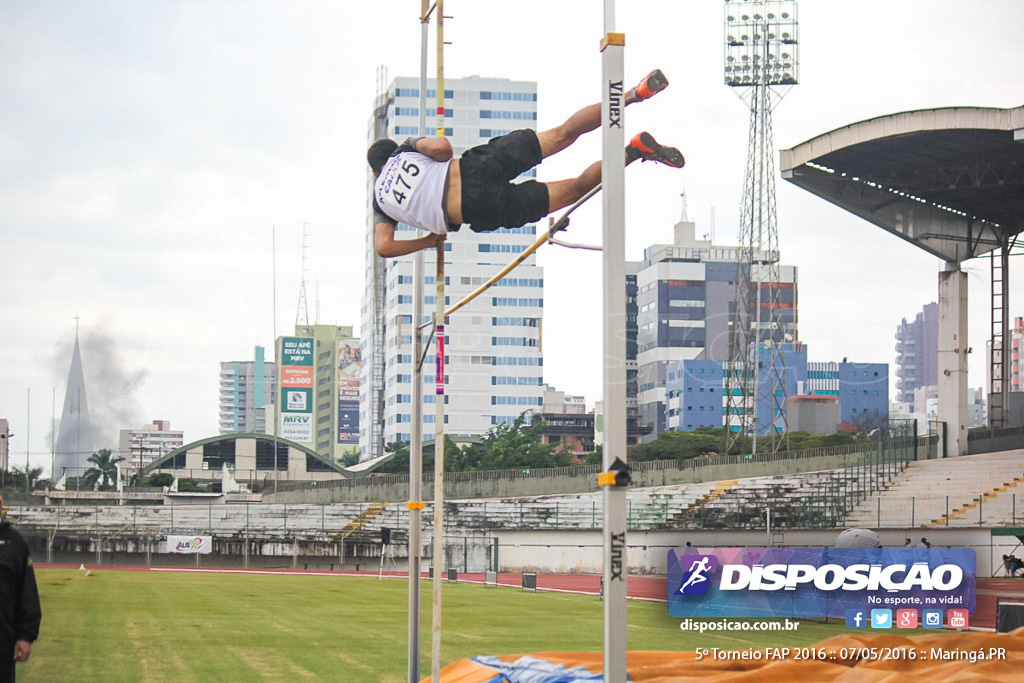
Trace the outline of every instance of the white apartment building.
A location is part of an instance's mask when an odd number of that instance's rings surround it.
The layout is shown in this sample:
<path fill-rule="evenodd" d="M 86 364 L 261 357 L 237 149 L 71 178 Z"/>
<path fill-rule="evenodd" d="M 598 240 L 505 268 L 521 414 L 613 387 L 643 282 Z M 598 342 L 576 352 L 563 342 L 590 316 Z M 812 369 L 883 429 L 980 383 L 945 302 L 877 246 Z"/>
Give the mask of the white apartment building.
<path fill-rule="evenodd" d="M 458 437 L 484 434 L 494 425 L 511 421 L 524 411 L 539 411 L 543 405 L 543 357 L 539 347 L 543 310 L 543 270 L 532 255 L 506 277 L 446 321 L 445 433 Z M 384 260 L 376 258 L 372 245 L 372 174 L 367 170 L 366 272 L 362 307 L 363 371 L 360 398 L 360 448 L 362 460 L 379 456 L 380 429 L 385 443 L 411 440 L 413 352 L 413 256 Z M 535 83 L 473 76 L 445 80 L 445 134 L 451 139 L 456 155 L 499 135 L 521 128 L 536 128 L 537 97 Z M 445 246 L 445 305 L 456 304 L 526 249 L 536 239 L 536 225 L 476 234 L 466 227 L 450 236 Z M 369 125 L 367 144 L 381 136 L 400 141 L 419 134 L 419 78 L 398 76 L 377 99 Z M 432 343 L 423 367 L 424 387 L 423 438 L 433 439 L 435 415 L 434 355 Z M 428 320 L 435 309 L 435 250 L 430 250 L 424 255 L 424 314 Z M 427 135 L 436 135 L 436 81 L 429 80 L 427 96 Z M 377 269 L 382 285 L 379 310 L 375 316 L 374 282 Z M 414 237 L 418 231 L 400 223 L 397 237 Z M 523 175 L 534 177 L 534 169 Z"/>
<path fill-rule="evenodd" d="M 262 346 L 255 346 L 253 360 L 220 362 L 218 411 L 219 413 L 219 434 L 240 433 L 273 433 L 273 429 L 268 429 L 268 408 L 271 417 L 275 400 L 277 371 L 275 363 L 264 359 L 265 351 Z"/>
<path fill-rule="evenodd" d="M 164 420 L 153 420 L 152 423 L 133 429 L 120 429 L 118 456 L 124 458 L 124 464 L 132 474 L 136 473 L 159 458 L 184 444 L 183 432 L 179 430 L 172 430 L 170 421 Z"/>

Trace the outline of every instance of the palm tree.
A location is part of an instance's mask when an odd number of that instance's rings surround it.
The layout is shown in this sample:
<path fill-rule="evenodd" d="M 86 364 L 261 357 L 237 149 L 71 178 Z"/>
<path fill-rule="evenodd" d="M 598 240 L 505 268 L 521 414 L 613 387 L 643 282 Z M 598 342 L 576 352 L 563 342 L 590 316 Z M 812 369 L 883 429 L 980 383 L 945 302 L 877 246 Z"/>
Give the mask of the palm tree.
<path fill-rule="evenodd" d="M 124 457 L 111 457 L 111 451 L 108 449 L 102 449 L 90 455 L 87 461 L 95 465 L 85 471 L 84 476 L 87 481 L 94 483 L 101 480 L 100 489 L 106 489 L 111 481 L 116 482 L 117 470 L 117 463 L 124 461 Z"/>
<path fill-rule="evenodd" d="M 13 466 L 7 476 L 7 481 L 12 490 L 25 490 L 27 493 L 36 488 L 43 471 L 42 467 L 31 467 L 27 469 L 28 481 L 26 484 L 26 470 Z"/>

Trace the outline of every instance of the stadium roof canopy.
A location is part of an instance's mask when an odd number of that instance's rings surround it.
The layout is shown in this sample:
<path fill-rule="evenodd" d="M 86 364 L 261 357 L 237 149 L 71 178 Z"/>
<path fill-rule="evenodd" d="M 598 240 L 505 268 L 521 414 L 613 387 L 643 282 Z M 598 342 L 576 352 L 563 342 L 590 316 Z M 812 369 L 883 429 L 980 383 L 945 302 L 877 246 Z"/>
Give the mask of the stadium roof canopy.
<path fill-rule="evenodd" d="M 828 132 L 780 153 L 781 177 L 945 260 L 958 263 L 1010 244 L 1024 229 L 1024 106 L 1008 109 L 960 107 L 903 112 L 859 122 Z"/>
<path fill-rule="evenodd" d="M 359 463 L 354 466 L 347 468 L 304 445 L 284 438 L 265 434 L 245 433 L 229 433 L 198 440 L 179 447 L 155 460 L 144 468 L 144 472 L 150 472 L 165 468 L 179 456 L 189 451 L 203 446 L 207 444 L 248 439 L 270 443 L 291 448 L 322 464 L 324 469 L 337 473 L 349 478 L 366 476 L 394 457 L 393 452 L 379 458 Z"/>

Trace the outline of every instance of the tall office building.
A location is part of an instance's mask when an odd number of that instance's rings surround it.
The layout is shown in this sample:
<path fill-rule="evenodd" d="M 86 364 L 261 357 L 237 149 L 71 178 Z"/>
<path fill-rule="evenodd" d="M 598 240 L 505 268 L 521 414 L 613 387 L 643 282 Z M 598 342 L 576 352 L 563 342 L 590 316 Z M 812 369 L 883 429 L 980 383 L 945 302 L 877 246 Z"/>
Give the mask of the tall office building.
<path fill-rule="evenodd" d="M 911 323 L 905 317 L 898 327 L 896 333 L 896 400 L 909 403 L 914 401 L 914 390 L 923 387 L 937 385 L 938 381 L 937 349 L 938 341 L 938 304 L 933 302 L 926 305 Z"/>
<path fill-rule="evenodd" d="M 296 324 L 294 336 L 277 338 L 277 370 L 280 381 L 277 424 L 279 436 L 308 446 L 324 457 L 336 461 L 358 449 L 359 419 L 358 406 L 362 360 L 360 340 L 354 337 L 352 327 L 326 324 Z"/>
<path fill-rule="evenodd" d="M 496 424 L 510 422 L 526 410 L 540 410 L 543 404 L 540 334 L 543 311 L 543 271 L 532 255 L 506 277 L 446 321 L 446 433 L 453 435 L 481 435 Z M 372 176 L 368 170 L 365 291 L 362 302 L 363 371 L 360 410 L 360 448 L 363 460 L 381 455 L 381 445 L 411 439 L 413 355 L 413 256 L 382 260 L 373 252 Z M 536 128 L 537 95 L 535 83 L 473 76 L 444 81 L 445 134 L 450 138 L 456 155 L 493 137 L 521 128 Z M 450 236 L 445 247 L 445 304 L 455 304 L 478 287 L 536 240 L 537 226 L 533 225 L 478 234 L 466 228 Z M 386 136 L 400 141 L 419 134 L 419 78 L 399 77 L 383 88 L 374 105 L 367 141 Z M 430 439 L 435 429 L 433 344 L 424 364 L 424 436 Z M 424 253 L 424 320 L 429 320 L 435 306 L 435 250 Z M 427 83 L 427 135 L 436 135 L 436 80 Z M 418 231 L 400 223 L 396 237 L 414 237 Z M 534 169 L 523 177 L 535 177 Z"/>
<path fill-rule="evenodd" d="M 256 346 L 253 361 L 230 361 L 220 363 L 219 392 L 219 430 L 220 434 L 239 433 L 269 433 L 267 422 L 268 405 L 272 414 L 276 390 L 277 372 L 275 363 L 264 359 L 265 351 L 262 346 Z"/>
<path fill-rule="evenodd" d="M 687 360 L 727 361 L 730 357 L 731 328 L 735 310 L 738 247 L 715 246 L 710 241 L 695 239 L 695 224 L 687 219 L 684 207 L 682 219 L 674 227 L 674 242 L 669 245 L 653 245 L 645 249 L 645 258 L 637 270 L 637 395 L 643 441 L 652 441 L 666 428 L 666 376 L 669 363 Z M 778 271 L 779 299 L 784 330 L 774 332 L 777 338 L 797 339 L 797 267 L 780 265 Z M 752 274 L 751 280 L 756 283 L 768 275 L 766 268 Z M 756 263 L 765 262 L 770 255 L 759 253 L 753 258 Z"/>

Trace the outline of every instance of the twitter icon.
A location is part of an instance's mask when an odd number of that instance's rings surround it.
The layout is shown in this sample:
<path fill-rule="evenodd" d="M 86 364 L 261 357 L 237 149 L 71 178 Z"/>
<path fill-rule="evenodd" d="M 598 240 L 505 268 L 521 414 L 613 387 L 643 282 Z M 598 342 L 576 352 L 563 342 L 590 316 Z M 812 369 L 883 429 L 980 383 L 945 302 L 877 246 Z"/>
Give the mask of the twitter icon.
<path fill-rule="evenodd" d="M 892 611 L 889 609 L 871 609 L 871 627 L 877 629 L 892 629 Z"/>

